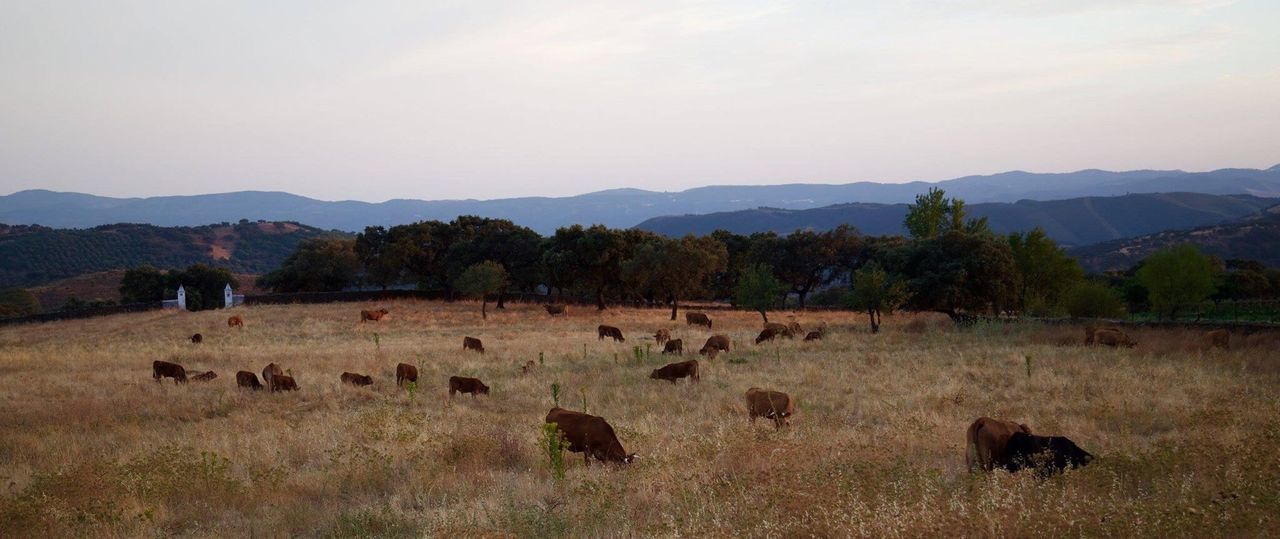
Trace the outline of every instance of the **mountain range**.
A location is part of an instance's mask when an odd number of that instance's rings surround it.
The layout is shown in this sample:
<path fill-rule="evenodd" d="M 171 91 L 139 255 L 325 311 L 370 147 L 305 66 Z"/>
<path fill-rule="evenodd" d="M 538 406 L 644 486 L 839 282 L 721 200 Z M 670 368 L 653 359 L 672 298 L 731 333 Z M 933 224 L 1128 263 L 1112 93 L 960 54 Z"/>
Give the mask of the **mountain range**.
<path fill-rule="evenodd" d="M 1076 258 L 1087 271 L 1096 272 L 1129 269 L 1155 251 L 1180 244 L 1195 244 L 1205 253 L 1225 260 L 1238 259 L 1258 261 L 1269 267 L 1280 267 L 1280 206 L 1275 206 L 1258 215 L 1232 222 L 1212 225 L 1183 230 L 1170 230 L 1070 249 L 1068 253 Z"/>
<path fill-rule="evenodd" d="M 281 192 L 248 191 L 207 195 L 119 198 L 31 189 L 0 197 L 0 224 L 36 224 L 61 228 L 83 228 L 116 223 L 144 223 L 162 226 L 191 226 L 244 219 L 300 222 L 324 229 L 358 231 L 369 225 L 387 226 L 431 219 L 450 220 L 462 214 L 504 218 L 547 235 L 563 225 L 597 223 L 619 228 L 631 227 L 654 217 L 732 211 L 763 207 L 791 210 L 820 208 L 837 204 L 905 204 L 934 186 L 971 204 L 1123 195 L 1131 193 L 1184 192 L 1223 195 L 1280 196 L 1280 165 L 1266 169 L 1223 169 L 1207 172 L 1187 172 L 1175 170 L 1146 170 L 1119 172 L 1088 170 L 1066 173 L 1035 173 L 1016 171 L 984 176 L 970 176 L 939 182 L 819 184 L 794 184 L 759 186 L 708 186 L 677 192 L 658 192 L 635 189 L 615 189 L 567 197 L 530 197 L 487 200 L 390 200 L 385 202 L 323 201 Z M 868 234 L 883 229 L 867 228 Z"/>

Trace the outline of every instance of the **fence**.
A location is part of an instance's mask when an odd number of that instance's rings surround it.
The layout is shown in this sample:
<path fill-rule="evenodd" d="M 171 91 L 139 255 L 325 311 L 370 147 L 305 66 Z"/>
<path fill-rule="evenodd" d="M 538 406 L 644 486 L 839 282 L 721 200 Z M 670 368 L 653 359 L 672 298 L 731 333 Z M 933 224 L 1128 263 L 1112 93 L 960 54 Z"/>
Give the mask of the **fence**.
<path fill-rule="evenodd" d="M 39 322 L 47 322 L 61 320 L 89 318 L 117 314 L 158 310 L 162 308 L 162 302 L 151 302 L 95 307 L 66 311 L 59 311 L 6 319 L 0 319 L 0 326 Z"/>

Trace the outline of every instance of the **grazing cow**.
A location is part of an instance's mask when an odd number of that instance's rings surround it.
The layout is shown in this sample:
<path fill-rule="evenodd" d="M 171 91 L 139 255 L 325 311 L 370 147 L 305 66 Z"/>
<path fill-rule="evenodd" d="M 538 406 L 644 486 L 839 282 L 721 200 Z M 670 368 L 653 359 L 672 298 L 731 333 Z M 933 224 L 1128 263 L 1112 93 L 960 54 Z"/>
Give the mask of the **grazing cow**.
<path fill-rule="evenodd" d="M 188 379 L 185 370 L 181 365 L 167 361 L 155 360 L 153 363 L 153 377 L 158 383 L 164 377 L 172 378 L 176 384 L 181 383 L 187 383 Z"/>
<path fill-rule="evenodd" d="M 655 332 L 654 338 L 658 345 L 663 345 L 671 339 L 670 332 L 666 329 L 660 329 Z"/>
<path fill-rule="evenodd" d="M 470 394 L 474 397 L 477 394 L 489 394 L 489 387 L 480 381 L 479 379 L 466 377 L 451 376 L 449 380 L 449 393 L 451 397 L 456 393 L 463 393 Z"/>
<path fill-rule="evenodd" d="M 282 391 L 296 391 L 299 389 L 293 377 L 291 376 L 280 374 L 278 374 L 273 376 L 269 382 L 269 387 L 271 392 Z"/>
<path fill-rule="evenodd" d="M 190 342 L 194 344 L 200 344 L 203 340 L 203 336 L 199 333 L 194 333 L 190 338 Z"/>
<path fill-rule="evenodd" d="M 765 323 L 762 333 L 765 331 L 773 331 L 775 335 L 780 335 L 789 338 L 794 338 L 794 334 L 789 326 L 778 323 Z"/>
<path fill-rule="evenodd" d="M 663 349 L 662 354 L 670 354 L 683 355 L 683 344 L 682 339 L 674 339 L 666 342 Z"/>
<path fill-rule="evenodd" d="M 584 453 L 584 463 L 589 463 L 589 457 L 593 457 L 602 462 L 610 462 L 620 464 L 630 463 L 636 458 L 636 454 L 627 454 L 620 443 L 613 429 L 603 418 L 556 407 L 551 409 L 545 418 L 546 423 L 555 424 L 567 443 L 569 451 Z"/>
<path fill-rule="evenodd" d="M 529 360 L 521 367 L 522 373 L 526 374 L 533 371 L 536 367 L 537 363 L 532 360 Z"/>
<path fill-rule="evenodd" d="M 705 356 L 709 359 L 715 359 L 719 353 L 719 349 L 714 346 L 710 345 L 705 345 L 699 350 L 699 354 Z"/>
<path fill-rule="evenodd" d="M 966 432 L 966 463 L 969 470 L 974 471 L 976 467 L 988 472 L 997 467 L 1005 467 L 1010 463 L 1008 445 L 1011 438 L 1015 433 L 1031 434 L 1030 428 L 1024 424 L 987 417 L 980 417 L 972 423 Z"/>
<path fill-rule="evenodd" d="M 605 325 L 598 325 L 598 340 L 601 340 L 607 337 L 613 338 L 615 342 L 624 342 L 625 340 L 620 329 L 616 327 Z"/>
<path fill-rule="evenodd" d="M 1206 348 L 1214 348 L 1229 349 L 1229 332 L 1224 329 L 1218 329 L 1205 332 L 1202 337 Z"/>
<path fill-rule="evenodd" d="M 804 338 L 805 342 L 811 341 L 822 340 L 824 336 L 821 331 L 810 331 Z"/>
<path fill-rule="evenodd" d="M 552 316 L 563 315 L 566 313 L 566 305 L 562 304 L 545 304 L 544 308 L 548 314 Z"/>
<path fill-rule="evenodd" d="M 681 378 L 690 377 L 693 382 L 698 382 L 700 379 L 697 359 L 677 363 L 673 363 L 652 371 L 650 378 L 653 379 L 665 380 L 674 383 Z"/>
<path fill-rule="evenodd" d="M 1117 329 L 1098 329 L 1095 334 L 1096 343 L 1112 347 L 1117 347 L 1122 346 L 1132 348 L 1137 344 L 1124 332 Z"/>
<path fill-rule="evenodd" d="M 1101 327 L 1093 325 L 1087 325 L 1084 327 L 1085 333 L 1085 339 L 1084 341 L 1085 345 L 1092 345 L 1096 343 L 1096 334 L 1099 330 L 1118 331 L 1122 331 L 1119 327 L 1113 326 L 1105 326 Z"/>
<path fill-rule="evenodd" d="M 244 322 L 242 318 L 238 315 L 234 315 L 229 317 L 227 323 L 229 327 L 233 327 L 244 328 Z"/>
<path fill-rule="evenodd" d="M 361 322 L 374 321 L 374 322 L 381 321 L 385 315 L 389 313 L 388 309 L 383 308 L 378 310 L 361 310 Z"/>
<path fill-rule="evenodd" d="M 1075 468 L 1087 465 L 1094 459 L 1093 455 L 1082 449 L 1068 438 L 1059 436 L 1038 436 L 1023 432 L 1014 432 L 1007 443 L 1007 461 L 1003 467 L 1011 472 L 1026 468 L 1036 469 L 1038 475 L 1045 476 L 1062 472 L 1068 468 Z"/>
<path fill-rule="evenodd" d="M 730 338 L 726 335 L 714 335 L 709 337 L 704 345 L 704 348 L 710 347 L 714 348 L 718 351 L 728 352 L 730 349 Z"/>
<path fill-rule="evenodd" d="M 398 363 L 396 370 L 396 380 L 398 386 L 403 386 L 405 382 L 411 382 L 416 384 L 418 377 L 418 371 L 415 366 L 404 363 Z"/>
<path fill-rule="evenodd" d="M 340 375 L 340 382 L 356 386 L 369 386 L 373 384 L 373 380 L 371 376 L 358 374 L 349 372 L 345 372 Z"/>
<path fill-rule="evenodd" d="M 762 417 L 773 420 L 776 429 L 790 424 L 790 418 L 794 413 L 794 402 L 786 393 L 756 388 L 749 388 L 745 395 L 750 422 L 754 422 L 757 417 Z"/>
<path fill-rule="evenodd" d="M 799 335 L 804 335 L 804 331 L 798 322 L 793 320 L 787 324 L 787 328 L 790 333 L 792 337 Z"/>
<path fill-rule="evenodd" d="M 712 327 L 712 321 L 705 313 L 686 312 L 686 319 L 687 325 L 699 325 L 704 326 L 711 330 Z"/>
<path fill-rule="evenodd" d="M 759 345 L 763 342 L 767 341 L 771 341 L 781 334 L 775 327 L 767 327 L 763 329 L 755 340 L 755 344 Z"/>
<path fill-rule="evenodd" d="M 236 373 L 237 387 L 244 388 L 248 388 L 254 390 L 260 390 L 264 387 L 259 381 L 255 373 L 241 370 Z"/>
<path fill-rule="evenodd" d="M 464 351 L 467 350 L 475 350 L 483 354 L 484 352 L 484 348 L 481 340 L 480 339 L 467 336 L 468 337 L 464 337 L 463 346 Z"/>
<path fill-rule="evenodd" d="M 217 378 L 217 374 L 213 371 L 207 371 L 202 373 L 196 374 L 190 378 L 191 381 L 200 382 L 206 382 L 211 381 Z"/>
<path fill-rule="evenodd" d="M 274 363 L 269 363 L 262 371 L 263 382 L 269 387 L 271 387 L 271 379 L 275 376 L 284 374 L 283 369 Z"/>

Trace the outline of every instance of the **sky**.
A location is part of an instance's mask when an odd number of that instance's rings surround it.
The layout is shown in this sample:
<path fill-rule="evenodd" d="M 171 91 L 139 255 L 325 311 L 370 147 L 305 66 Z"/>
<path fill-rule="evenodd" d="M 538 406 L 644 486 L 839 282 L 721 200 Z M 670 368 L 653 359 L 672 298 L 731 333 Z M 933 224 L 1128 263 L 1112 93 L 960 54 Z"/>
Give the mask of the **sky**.
<path fill-rule="evenodd" d="M 947 0 L 554 2 L 550 1 L 113 1 L 5 0 L 0 3 L 0 194 L 35 188 L 119 196 L 146 196 L 254 190 L 285 191 L 327 200 L 490 198 L 535 195 L 559 196 L 620 187 L 675 191 L 703 185 L 933 180 L 1014 170 L 1267 168 L 1280 162 L 1280 2 L 1273 0 Z"/>

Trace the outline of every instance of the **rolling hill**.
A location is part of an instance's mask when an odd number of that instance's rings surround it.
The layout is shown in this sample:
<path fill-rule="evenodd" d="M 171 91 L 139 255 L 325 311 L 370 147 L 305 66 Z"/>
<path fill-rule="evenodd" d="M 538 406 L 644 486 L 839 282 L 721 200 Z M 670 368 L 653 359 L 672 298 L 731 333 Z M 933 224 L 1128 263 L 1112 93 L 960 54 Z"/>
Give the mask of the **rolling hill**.
<path fill-rule="evenodd" d="M 563 225 L 600 223 L 613 227 L 629 227 L 658 216 L 734 211 L 764 206 L 785 209 L 810 209 L 849 203 L 891 204 L 908 202 L 935 185 L 971 204 L 990 202 L 1013 202 L 1025 199 L 1046 200 L 1091 196 L 1112 196 L 1133 193 L 1179 192 L 1280 196 L 1280 165 L 1267 169 L 1226 169 L 1204 172 L 1142 170 L 1122 172 L 1095 170 L 1048 174 L 1017 171 L 985 176 L 970 176 L 939 182 L 819 184 L 793 184 L 758 186 L 708 186 L 677 192 L 656 192 L 637 189 L 615 189 L 568 197 L 533 197 L 487 200 L 394 200 L 378 203 L 317 200 L 287 193 L 250 191 L 207 195 L 117 198 L 39 190 L 24 191 L 0 197 L 0 222 L 68 228 L 81 228 L 121 222 L 146 223 L 161 226 L 189 226 L 242 219 L 304 222 L 320 228 L 357 231 L 371 225 L 387 226 L 431 219 L 450 220 L 462 214 L 504 218 L 547 235 Z"/>
<path fill-rule="evenodd" d="M 1270 267 L 1280 267 L 1280 205 L 1259 215 L 1233 222 L 1200 227 L 1188 230 L 1166 231 L 1071 249 L 1069 253 L 1077 258 L 1087 271 L 1096 272 L 1129 269 L 1155 251 L 1176 245 L 1188 243 L 1198 245 L 1203 252 L 1224 259 L 1241 259 L 1258 261 Z"/>
<path fill-rule="evenodd" d="M 1240 219 L 1277 204 L 1280 200 L 1243 195 L 1212 195 L 1196 193 L 1164 193 L 1082 198 L 1047 201 L 1022 200 L 1015 203 L 983 203 L 966 205 L 971 217 L 987 217 L 992 229 L 1001 233 L 1028 230 L 1040 226 L 1050 237 L 1067 246 L 1076 246 L 1174 229 L 1183 229 Z M 710 233 L 718 228 L 741 234 L 769 231 L 787 233 L 799 229 L 827 230 L 846 223 L 869 235 L 902 234 L 907 205 L 857 203 L 802 210 L 767 208 L 718 213 L 654 218 L 639 224 L 636 228 L 671 236 Z"/>
<path fill-rule="evenodd" d="M 191 227 L 161 227 L 150 225 L 126 224 L 107 225 L 86 229 L 57 229 L 40 226 L 0 225 L 0 288 L 37 285 L 85 274 L 130 268 L 146 264 L 162 268 L 185 267 L 199 262 L 227 268 L 236 273 L 259 274 L 275 269 L 303 240 L 332 233 L 291 222 L 246 222 L 236 224 L 222 224 Z"/>

